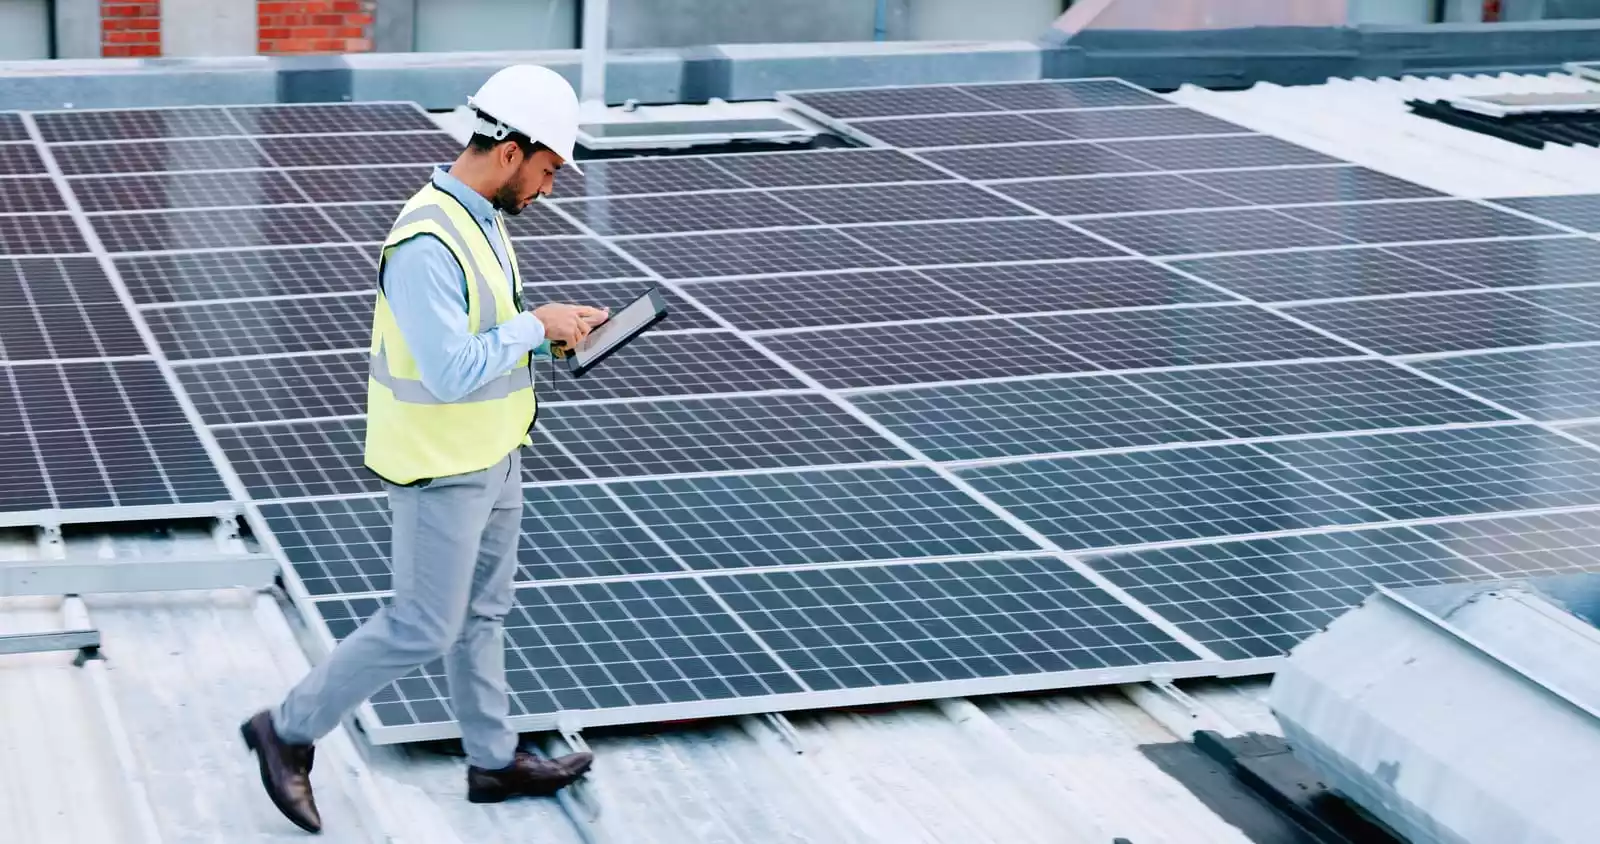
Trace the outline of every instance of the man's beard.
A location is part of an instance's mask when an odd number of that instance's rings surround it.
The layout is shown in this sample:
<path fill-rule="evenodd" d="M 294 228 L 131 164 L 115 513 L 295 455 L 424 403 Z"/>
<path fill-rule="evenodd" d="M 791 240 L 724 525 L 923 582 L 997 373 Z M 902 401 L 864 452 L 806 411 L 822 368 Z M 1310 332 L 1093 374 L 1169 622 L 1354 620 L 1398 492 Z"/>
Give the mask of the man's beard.
<path fill-rule="evenodd" d="M 506 214 L 514 216 L 520 214 L 524 207 L 522 200 L 524 192 L 520 184 L 506 183 L 494 195 L 491 202 L 495 209 Z M 534 200 L 539 199 L 536 194 Z"/>

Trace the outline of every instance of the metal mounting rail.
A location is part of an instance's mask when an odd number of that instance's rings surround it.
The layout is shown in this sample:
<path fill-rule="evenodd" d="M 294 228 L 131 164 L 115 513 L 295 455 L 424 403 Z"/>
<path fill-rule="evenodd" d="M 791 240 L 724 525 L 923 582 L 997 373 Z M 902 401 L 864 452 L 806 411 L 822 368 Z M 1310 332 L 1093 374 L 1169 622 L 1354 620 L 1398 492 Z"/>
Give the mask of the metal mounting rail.
<path fill-rule="evenodd" d="M 97 628 L 82 628 L 56 631 L 16 634 L 0 634 L 0 655 L 20 654 L 77 650 L 74 665 L 81 667 L 88 660 L 101 658 L 99 651 L 102 639 Z"/>

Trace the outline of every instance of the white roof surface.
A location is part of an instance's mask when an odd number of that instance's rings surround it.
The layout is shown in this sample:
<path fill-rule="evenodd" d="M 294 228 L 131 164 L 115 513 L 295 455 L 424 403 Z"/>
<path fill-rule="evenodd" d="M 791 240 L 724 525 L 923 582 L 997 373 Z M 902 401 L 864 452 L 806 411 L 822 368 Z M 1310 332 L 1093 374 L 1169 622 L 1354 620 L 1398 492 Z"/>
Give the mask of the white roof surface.
<path fill-rule="evenodd" d="M 478 806 L 464 802 L 464 762 L 417 749 L 367 746 L 341 732 L 320 746 L 313 776 L 329 842 L 623 842 L 627 844 L 825 842 L 1105 844 L 1120 835 L 1137 844 L 1243 844 L 1248 840 L 1142 755 L 1140 745 L 1172 742 L 1198 728 L 1277 733 L 1261 680 L 1182 684 L 1200 707 L 1198 718 L 1146 687 L 972 701 L 947 701 L 878 711 L 791 715 L 802 754 L 765 718 L 662 727 L 655 732 L 586 736 L 598 758 L 588 782 L 565 799 Z M 294 613 L 266 594 L 215 592 L 0 599 L 0 634 L 93 626 L 102 632 L 106 661 L 75 668 L 68 653 L 0 656 L 0 840 L 9 844 L 306 841 L 267 801 L 236 730 L 241 719 L 277 698 L 307 668 Z M 1525 149 L 1408 114 L 1406 99 L 1459 93 L 1570 90 L 1591 86 L 1568 75 L 1341 81 L 1293 89 L 1265 84 L 1240 92 L 1178 91 L 1176 101 L 1445 192 L 1473 197 L 1600 191 L 1600 152 L 1586 148 Z M 588 806 L 598 808 L 597 821 L 583 822 Z"/>

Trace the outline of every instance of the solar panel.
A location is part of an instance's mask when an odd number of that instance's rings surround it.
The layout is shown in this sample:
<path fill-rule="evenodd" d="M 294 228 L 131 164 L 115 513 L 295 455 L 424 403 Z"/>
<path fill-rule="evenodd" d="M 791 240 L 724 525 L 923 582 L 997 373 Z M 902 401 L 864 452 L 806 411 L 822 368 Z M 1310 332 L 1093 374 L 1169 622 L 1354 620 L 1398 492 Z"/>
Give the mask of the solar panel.
<path fill-rule="evenodd" d="M 873 469 L 833 469 L 790 473 L 671 478 L 612 483 L 620 501 L 689 567 L 702 570 L 899 559 L 908 557 L 977 555 L 1038 550 L 1032 542 L 929 469 L 912 467 Z"/>
<path fill-rule="evenodd" d="M 1217 134 L 1249 134 L 1251 129 L 1181 106 L 1063 111 L 1028 114 L 1030 119 L 1051 127 L 1068 137 L 1082 139 L 1149 138 Z"/>
<path fill-rule="evenodd" d="M 812 689 L 819 691 L 1007 677 L 1190 661 L 1194 654 L 1167 634 L 1058 560 L 1036 558 L 833 568 L 792 572 L 758 572 L 707 577 L 704 582 Z"/>
<path fill-rule="evenodd" d="M 1186 178 L 1254 204 L 1280 205 L 1410 199 L 1444 197 L 1441 192 L 1359 166 L 1340 165 L 1250 170 L 1224 170 L 1188 174 Z"/>
<path fill-rule="evenodd" d="M 1161 169 L 1148 163 L 1097 144 L 1078 142 L 1059 142 L 996 147 L 975 147 L 930 151 L 919 154 L 921 159 L 963 177 L 977 181 L 1065 176 L 1085 176 L 1140 173 Z"/>
<path fill-rule="evenodd" d="M 126 211 L 201 208 L 220 206 L 255 206 L 300 204 L 307 200 L 289 179 L 279 171 L 255 170 L 251 171 L 213 171 L 105 176 L 75 177 L 71 182 L 73 192 L 86 212 Z"/>
<path fill-rule="evenodd" d="M 747 184 L 760 187 L 810 186 L 932 181 L 945 181 L 949 176 L 901 152 L 881 149 L 841 149 L 810 151 L 799 153 L 771 153 L 721 156 L 714 160 L 717 167 Z"/>
<path fill-rule="evenodd" d="M 864 269 L 894 265 L 892 259 L 840 230 L 807 228 L 629 238 L 618 242 L 641 262 L 667 278 L 680 279 L 754 275 L 825 270 Z M 1072 234 L 1063 229 L 1063 237 Z"/>
<path fill-rule="evenodd" d="M 1087 557 L 1085 561 L 1136 600 L 1151 608 L 1225 660 L 1280 656 L 1368 597 L 1379 586 L 1396 587 L 1459 582 L 1488 578 L 1489 574 L 1406 528 L 1386 528 L 1207 544 Z"/>
<path fill-rule="evenodd" d="M 762 193 L 738 192 L 601 198 L 562 203 L 560 207 L 598 235 L 651 234 L 810 225 L 818 221 L 773 197 Z"/>
<path fill-rule="evenodd" d="M 26 141 L 30 139 L 25 125 L 20 114 L 13 112 L 2 112 L 0 116 L 0 141 Z"/>
<path fill-rule="evenodd" d="M 799 92 L 788 94 L 795 101 L 831 117 L 842 119 L 905 115 L 986 112 L 1005 111 L 1011 109 L 954 86 L 916 86 L 918 87 Z"/>
<path fill-rule="evenodd" d="M 364 134 L 344 135 L 275 136 L 255 138 L 256 143 L 276 167 L 309 167 L 378 164 L 417 164 L 428 165 L 445 164 L 455 159 L 461 152 L 461 145 L 442 131 L 373 135 Z"/>
<path fill-rule="evenodd" d="M 1416 241 L 1549 235 L 1559 233 L 1554 228 L 1465 200 L 1445 200 L 1421 202 L 1377 202 L 1355 205 L 1302 207 L 1282 209 L 1281 213 L 1314 225 L 1339 231 L 1351 238 L 1371 243 L 1392 243 Z"/>
<path fill-rule="evenodd" d="M 246 134 L 223 108 L 173 108 L 169 109 L 128 109 L 40 112 L 33 115 L 43 140 L 48 144 L 174 138 L 200 138 Z"/>
<path fill-rule="evenodd" d="M 80 358 L 107 358 L 145 355 L 149 351 L 126 311 L 116 305 L 43 304 L 17 307 L 0 307 L 0 359 L 12 362 Z"/>
<path fill-rule="evenodd" d="M 1114 79 L 799 93 L 830 120 L 920 151 L 872 148 L 609 159 L 557 176 L 556 196 L 507 221 L 527 283 L 525 299 L 621 304 L 654 284 L 670 299 L 670 319 L 581 380 L 539 361 L 540 416 L 526 460 L 518 603 L 507 619 L 507 671 L 519 727 L 547 729 L 557 709 L 583 709 L 586 725 L 1140 680 L 1216 673 L 1222 660 L 1278 656 L 1374 587 L 1591 567 L 1600 451 L 1588 443 L 1600 396 L 1589 382 L 1600 331 L 1599 245 L 1487 204 L 1462 200 L 1192 111 Z M 105 248 L 89 248 L 30 143 L 15 144 L 15 191 L 0 201 L 0 252 L 41 257 L 0 258 L 0 355 L 30 362 L 0 367 L 0 521 L 36 519 L 30 508 L 227 501 L 199 440 L 161 376 L 104 268 L 114 265 L 193 404 L 263 515 L 318 634 L 337 640 L 392 591 L 386 501 L 361 459 L 375 247 L 405 199 L 460 147 L 413 104 L 344 104 L 88 112 L 38 122 Z M 451 734 L 442 668 L 435 664 L 379 692 L 364 724 L 379 741 Z M 1035 540 L 1041 534 L 1149 604 L 1101 591 L 1082 564 Z M 132 359 L 61 364 L 71 354 Z M 1560 435 L 1518 414 L 1575 427 Z M 140 366 L 139 378 L 94 368 Z"/>
<path fill-rule="evenodd" d="M 773 395 L 769 396 L 708 397 L 669 402 L 660 401 L 619 404 L 554 405 L 540 413 L 540 426 L 584 467 L 601 478 L 692 473 L 763 470 L 837 464 L 859 464 L 910 460 L 901 450 L 825 398 L 814 395 Z"/>
<path fill-rule="evenodd" d="M 1076 220 L 1074 225 L 1145 255 L 1167 256 L 1256 251 L 1312 246 L 1331 246 L 1358 242 L 1334 229 L 1324 228 L 1298 221 L 1277 210 L 1241 209 L 1178 213 L 1103 217 Z"/>
<path fill-rule="evenodd" d="M 1258 253 L 1171 261 L 1170 266 L 1260 302 L 1266 302 L 1386 296 L 1392 294 L 1482 289 L 1477 283 L 1379 248 L 1358 248 Z"/>
<path fill-rule="evenodd" d="M 1026 219 L 863 227 L 845 230 L 851 237 L 907 266 L 991 262 L 1106 257 L 1124 254 L 1116 248 L 1052 220 Z"/>
<path fill-rule="evenodd" d="M 1098 454 L 1023 462 L 960 470 L 958 474 L 985 495 L 1067 550 L 1085 550 L 1385 521 L 1382 514 L 1333 488 L 1312 480 L 1250 445 L 1209 445 L 1164 450 Z"/>
<path fill-rule="evenodd" d="M 1410 298 L 1379 299 L 1321 305 L 1289 306 L 1284 312 L 1382 354 L 1399 355 L 1539 345 L 1600 339 L 1595 326 L 1501 292 L 1479 292 Z"/>
<path fill-rule="evenodd" d="M 724 703 L 742 698 L 798 693 L 803 690 L 792 674 L 694 579 L 657 579 L 520 588 L 503 625 L 507 646 L 506 675 L 513 717 L 548 716 L 557 712 Z M 372 696 L 372 706 L 379 724 L 391 727 L 448 726 L 452 718 L 442 662 L 433 662 Z M 336 641 L 349 634 L 387 601 L 387 597 L 318 600 L 314 608 Z"/>
<path fill-rule="evenodd" d="M 331 239 L 367 244 L 378 244 L 385 240 L 399 214 L 404 203 L 377 203 L 373 204 L 333 205 L 322 206 L 317 209 L 331 224 L 331 229 L 339 232 L 341 236 Z"/>
<path fill-rule="evenodd" d="M 605 282 L 543 282 L 525 285 L 523 293 L 525 306 L 532 309 L 546 302 L 578 303 L 608 308 L 614 312 L 636 298 L 651 286 L 643 282 L 609 281 Z M 668 315 L 652 330 L 656 332 L 682 330 L 719 328 L 721 324 L 670 289 L 659 289 L 660 296 L 667 302 Z"/>
<path fill-rule="evenodd" d="M 1583 511 L 1527 516 L 1514 516 L 1435 523 L 1418 526 L 1414 529 L 1454 553 L 1490 571 L 1510 577 L 1525 577 L 1600 571 L 1600 511 Z"/>
<path fill-rule="evenodd" d="M 866 119 L 849 124 L 852 132 L 892 146 L 911 149 L 1061 140 L 1072 136 L 1051 127 L 1040 115 L 1005 113 L 984 113 L 970 115 Z"/>
<path fill-rule="evenodd" d="M 105 361 L 44 364 L 0 367 L 0 494 L 0 512 L 15 514 L 33 510 L 167 506 L 226 502 L 232 497 L 152 361 Z"/>
<path fill-rule="evenodd" d="M 971 185 L 957 182 L 924 182 L 910 184 L 786 190 L 772 194 L 780 201 L 803 212 L 816 222 L 835 224 L 1014 217 L 1033 215 L 1031 211 Z"/>
<path fill-rule="evenodd" d="M 965 461 L 1202 441 L 1224 437 L 1219 431 L 1121 378 L 1113 376 L 986 382 L 850 395 L 848 400 L 935 461 Z"/>
<path fill-rule="evenodd" d="M 347 239 L 317 208 L 304 205 L 251 208 L 148 212 L 92 215 L 90 219 L 99 238 L 108 252 L 138 252 L 280 245 L 340 243 Z"/>
<path fill-rule="evenodd" d="M 568 401 L 696 395 L 718 393 L 800 389 L 805 384 L 747 342 L 728 332 L 644 334 L 629 344 L 628 351 L 608 359 L 604 366 L 577 380 L 562 376 L 545 378 L 542 372 L 541 395 L 553 401 Z"/>
<path fill-rule="evenodd" d="M 1436 243 L 1384 247 L 1386 251 L 1475 283 L 1495 287 L 1593 282 L 1593 267 L 1600 265 L 1600 243 L 1582 237 L 1546 239 Z"/>
<path fill-rule="evenodd" d="M 312 202 L 323 203 L 391 201 L 402 202 L 414 194 L 429 180 L 432 167 L 418 165 L 403 166 L 302 168 L 277 171 L 293 182 Z"/>
<path fill-rule="evenodd" d="M 684 289 L 694 298 L 728 320 L 735 327 L 750 330 L 775 329 L 908 319 L 916 319 L 987 314 L 988 309 L 975 301 L 953 295 L 950 289 L 921 273 L 908 270 L 874 271 L 743 278 L 687 284 Z"/>
<path fill-rule="evenodd" d="M 1191 281 L 1158 265 L 1141 259 L 1017 264 L 922 269 L 919 273 L 962 296 L 997 312 L 1035 312 L 1124 308 L 1234 301 L 1234 297 Z"/>
<path fill-rule="evenodd" d="M 1590 233 L 1600 232 L 1600 195 L 1564 195 L 1560 196 L 1541 196 L 1519 197 L 1491 200 L 1494 204 L 1524 212 L 1555 223 Z"/>
<path fill-rule="evenodd" d="M 855 388 L 1070 372 L 1098 368 L 1087 360 L 1010 320 L 995 319 L 958 322 L 932 322 L 820 330 L 762 336 L 758 341 L 825 386 L 832 388 Z M 1004 355 L 975 354 L 967 350 L 1004 350 Z"/>
<path fill-rule="evenodd" d="M 599 486 L 569 486 L 525 487 L 516 581 L 525 582 L 679 572 L 682 568 Z M 260 512 L 307 592 L 314 597 L 367 592 L 385 592 L 393 590 L 390 556 L 392 525 L 388 503 L 383 496 L 263 503 Z"/>
<path fill-rule="evenodd" d="M 324 135 L 331 133 L 348 133 L 361 134 L 418 131 L 438 131 L 439 127 L 422 109 L 412 103 L 316 103 L 310 104 L 247 106 L 232 106 L 226 110 L 248 134 L 259 135 L 293 134 Z M 374 143 L 382 143 L 385 139 L 373 138 Z"/>
<path fill-rule="evenodd" d="M 209 304 L 177 306 L 146 310 L 143 316 L 168 357 L 175 360 L 361 349 L 369 345 L 374 299 L 370 294 L 241 302 L 223 301 Z"/>
<path fill-rule="evenodd" d="M 17 307 L 82 304 L 115 303 L 119 301 L 115 290 L 96 257 L 75 256 L 0 258 L 0 307 Z"/>
<path fill-rule="evenodd" d="M 1126 106 L 1167 106 L 1170 102 L 1150 92 L 1118 79 L 1057 80 L 1044 80 L 958 86 L 960 91 L 1009 110 L 1100 108 Z"/>
<path fill-rule="evenodd" d="M 1162 368 L 1231 363 L 1283 361 L 1356 355 L 1355 349 L 1257 308 L 1244 305 L 1200 308 L 1086 313 L 1021 319 L 1017 322 L 1028 331 L 1055 343 L 1097 366 L 1109 369 Z"/>
<path fill-rule="evenodd" d="M 1205 170 L 1290 165 L 1338 164 L 1340 160 L 1304 147 L 1267 135 L 1250 136 L 1174 138 L 1146 140 L 1115 140 L 1101 142 L 1107 150 L 1145 162 L 1159 170 Z"/>
<path fill-rule="evenodd" d="M 668 157 L 608 160 L 584 162 L 584 174 L 563 172 L 557 177 L 551 195 L 551 199 L 639 194 L 668 194 L 750 187 L 751 186 L 715 164 L 708 158 L 685 158 Z"/>
<path fill-rule="evenodd" d="M 1240 199 L 1207 187 L 1186 176 L 1156 173 L 1090 178 L 1052 178 L 992 184 L 993 189 L 1017 201 L 1051 215 L 1072 216 L 1114 214 L 1137 212 L 1232 207 L 1249 204 Z"/>
<path fill-rule="evenodd" d="M 218 442 L 253 500 L 266 500 L 368 494 L 383 490 L 377 477 L 364 466 L 365 421 L 361 419 L 331 419 L 258 426 L 213 429 Z M 579 467 L 546 443 L 523 452 L 523 479 L 528 482 L 569 481 L 583 477 Z"/>
<path fill-rule="evenodd" d="M 94 143 L 52 146 L 51 153 L 65 175 L 113 174 L 244 169 L 271 165 L 260 147 L 249 138 L 208 138 L 204 139 L 138 141 L 111 143 Z"/>
<path fill-rule="evenodd" d="M 1537 420 L 1546 421 L 1600 418 L 1600 345 L 1573 348 L 1561 347 L 1495 353 L 1419 361 L 1412 364 L 1418 370 Z"/>
<path fill-rule="evenodd" d="M 47 172 L 42 159 L 32 144 L 22 143 L 0 143 L 0 175 L 18 175 Z"/>
<path fill-rule="evenodd" d="M 365 349 L 357 352 L 206 362 L 174 367 L 184 389 L 207 425 L 230 425 L 365 414 L 370 357 Z"/>
<path fill-rule="evenodd" d="M 25 213 L 29 214 L 62 211 L 66 211 L 66 205 L 52 178 L 42 176 L 38 177 L 15 177 L 6 180 L 6 191 L 0 193 L 0 213 Z"/>
<path fill-rule="evenodd" d="M 217 299 L 376 291 L 376 251 L 357 246 L 322 246 L 316 247 L 119 256 L 113 262 L 135 301 L 142 304 L 173 303 Z"/>
<path fill-rule="evenodd" d="M 63 254 L 89 252 L 88 247 L 71 216 L 64 214 L 38 214 L 25 216 L 21 215 L 0 216 L 0 255 Z"/>
<path fill-rule="evenodd" d="M 1153 373 L 1130 376 L 1130 381 L 1223 430 L 1229 437 L 1252 438 L 1460 424 L 1510 420 L 1514 417 L 1385 362 L 1368 359 L 1283 365 Z"/>
<path fill-rule="evenodd" d="M 1357 437 L 1265 443 L 1261 448 L 1304 474 L 1317 479 L 1399 520 L 1600 504 L 1600 452 L 1531 426 L 1506 427 L 1372 434 Z"/>
<path fill-rule="evenodd" d="M 519 270 L 523 278 L 532 281 L 569 281 L 641 278 L 646 277 L 646 272 L 593 238 L 520 240 L 514 238 Z"/>

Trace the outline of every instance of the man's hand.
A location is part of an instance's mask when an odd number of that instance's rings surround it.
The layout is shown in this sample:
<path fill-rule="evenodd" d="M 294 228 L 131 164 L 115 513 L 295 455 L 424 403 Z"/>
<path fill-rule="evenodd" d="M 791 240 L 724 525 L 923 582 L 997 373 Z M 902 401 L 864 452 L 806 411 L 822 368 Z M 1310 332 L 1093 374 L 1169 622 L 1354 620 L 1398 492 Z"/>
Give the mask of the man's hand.
<path fill-rule="evenodd" d="M 560 303 L 549 303 L 532 310 L 533 315 L 544 325 L 546 338 L 553 344 L 561 343 L 570 348 L 575 347 L 584 340 L 592 329 L 605 321 L 609 315 L 608 309 Z"/>

